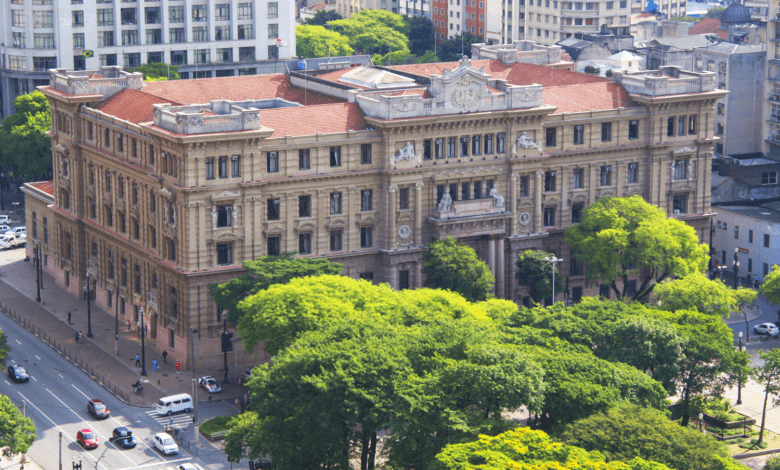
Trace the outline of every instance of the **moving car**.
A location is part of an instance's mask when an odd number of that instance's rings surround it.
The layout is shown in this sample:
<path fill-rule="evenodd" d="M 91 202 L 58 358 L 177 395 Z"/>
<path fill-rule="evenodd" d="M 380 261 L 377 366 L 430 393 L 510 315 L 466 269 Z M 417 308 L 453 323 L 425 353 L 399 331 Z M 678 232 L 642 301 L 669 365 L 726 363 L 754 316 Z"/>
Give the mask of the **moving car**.
<path fill-rule="evenodd" d="M 174 413 L 182 411 L 189 412 L 193 410 L 193 406 L 192 397 L 187 394 L 179 394 L 161 398 L 158 402 L 156 409 L 157 414 L 170 416 Z"/>
<path fill-rule="evenodd" d="M 221 392 L 221 386 L 212 376 L 206 376 L 199 379 L 199 383 L 201 387 L 205 389 L 210 393 L 216 393 Z"/>
<path fill-rule="evenodd" d="M 110 412 L 106 406 L 101 400 L 97 399 L 89 399 L 87 406 L 87 412 L 88 412 L 98 419 L 105 419 L 110 416 Z"/>
<path fill-rule="evenodd" d="M 134 448 L 137 444 L 137 440 L 133 436 L 131 431 L 125 427 L 118 427 L 113 430 L 112 435 L 113 436 L 111 441 L 118 447 L 125 448 Z"/>
<path fill-rule="evenodd" d="M 780 335 L 780 328 L 772 323 L 763 323 L 754 327 L 754 332 L 757 334 L 765 334 L 772 337 L 776 337 Z"/>
<path fill-rule="evenodd" d="M 173 454 L 177 454 L 179 450 L 178 446 L 174 440 L 169 434 L 165 433 L 159 433 L 154 436 L 154 443 L 156 448 L 165 455 Z"/>
<path fill-rule="evenodd" d="M 22 245 L 26 244 L 26 233 L 18 236 L 10 234 L 0 235 L 0 248 L 4 249 L 8 249 L 15 248 Z"/>
<path fill-rule="evenodd" d="M 14 227 L 2 233 L 5 234 L 11 234 L 17 236 L 23 233 L 26 235 L 26 227 L 22 226 L 18 227 Z"/>
<path fill-rule="evenodd" d="M 24 382 L 29 382 L 29 376 L 24 368 L 20 366 L 16 365 L 12 365 L 7 368 L 8 375 L 15 383 Z"/>
<path fill-rule="evenodd" d="M 98 447 L 98 441 L 94 433 L 89 429 L 83 429 L 78 431 L 76 440 L 80 445 L 86 449 L 93 449 Z"/>

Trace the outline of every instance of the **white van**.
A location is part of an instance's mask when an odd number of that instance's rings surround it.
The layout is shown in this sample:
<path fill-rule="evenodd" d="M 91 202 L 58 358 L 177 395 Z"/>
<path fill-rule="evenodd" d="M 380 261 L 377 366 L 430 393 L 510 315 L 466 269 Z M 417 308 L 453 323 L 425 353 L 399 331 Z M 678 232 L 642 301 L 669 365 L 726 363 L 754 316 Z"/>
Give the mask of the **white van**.
<path fill-rule="evenodd" d="M 170 415 L 173 413 L 183 411 L 188 412 L 193 410 L 193 402 L 191 396 L 188 394 L 179 394 L 165 397 L 159 399 L 156 409 L 158 415 Z"/>

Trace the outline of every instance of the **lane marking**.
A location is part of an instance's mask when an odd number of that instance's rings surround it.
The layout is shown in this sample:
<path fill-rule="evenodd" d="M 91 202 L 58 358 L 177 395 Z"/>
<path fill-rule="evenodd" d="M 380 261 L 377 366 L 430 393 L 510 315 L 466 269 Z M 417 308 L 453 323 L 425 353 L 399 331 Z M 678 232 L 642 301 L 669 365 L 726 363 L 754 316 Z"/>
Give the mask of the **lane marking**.
<path fill-rule="evenodd" d="M 148 464 L 140 466 L 133 467 L 129 467 L 119 470 L 131 470 L 148 467 L 152 466 L 161 465 L 159 464 L 154 463 L 152 464 Z M 176 463 L 192 461 L 192 458 L 184 458 L 186 459 L 182 459 L 169 461 L 165 460 L 166 464 L 176 464 Z"/>
<path fill-rule="evenodd" d="M 6 380 L 4 380 L 5 383 L 10 386 L 11 384 Z"/>
<path fill-rule="evenodd" d="M 39 360 L 43 360 L 37 355 L 35 357 Z"/>
<path fill-rule="evenodd" d="M 64 376 L 63 375 L 58 373 L 59 376 L 63 379 L 64 379 Z"/>
<path fill-rule="evenodd" d="M 11 362 L 15 364 L 16 364 L 16 361 L 12 359 L 11 358 Z"/>
<path fill-rule="evenodd" d="M 70 441 L 76 443 L 79 449 L 83 449 L 74 439 L 53 420 L 44 413 L 20 392 L 17 392 L 25 401 L 47 419 L 61 432 L 62 432 L 64 437 L 65 437 Z M 105 470 L 109 470 L 101 463 L 100 463 L 93 457 L 88 453 L 84 451 L 81 451 L 78 453 L 92 460 L 97 464 L 101 466 Z"/>
<path fill-rule="evenodd" d="M 97 431 L 92 428 L 88 423 L 63 401 L 58 397 L 50 390 L 47 387 L 46 390 L 64 406 L 80 419 L 79 420 L 87 424 L 88 428 L 93 432 L 98 435 L 102 438 L 106 446 L 110 443 L 116 450 L 120 450 L 101 434 Z M 130 459 L 124 452 L 118 452 L 128 460 L 131 464 L 136 465 L 136 463 Z"/>
<path fill-rule="evenodd" d="M 30 376 L 33 380 L 37 382 L 37 380 L 34 376 Z"/>
<path fill-rule="evenodd" d="M 23 344 L 21 342 L 15 339 L 15 340 L 19 345 Z"/>

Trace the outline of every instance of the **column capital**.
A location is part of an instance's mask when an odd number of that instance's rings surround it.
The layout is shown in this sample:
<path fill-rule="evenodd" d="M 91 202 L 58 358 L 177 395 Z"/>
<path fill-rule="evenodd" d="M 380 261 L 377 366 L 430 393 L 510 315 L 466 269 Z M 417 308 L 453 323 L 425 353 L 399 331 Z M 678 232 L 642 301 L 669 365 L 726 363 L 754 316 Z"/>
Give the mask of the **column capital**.
<path fill-rule="evenodd" d="M 390 193 L 391 192 L 395 192 L 397 189 L 397 185 L 390 185 L 388 189 Z"/>
<path fill-rule="evenodd" d="M 420 182 L 416 182 L 418 183 L 415 183 L 415 189 L 419 191 L 420 190 L 424 187 L 424 183 Z"/>
<path fill-rule="evenodd" d="M 513 181 L 518 179 L 519 178 L 519 174 L 518 173 L 514 173 L 512 174 L 511 175 L 511 180 L 513 180 Z"/>

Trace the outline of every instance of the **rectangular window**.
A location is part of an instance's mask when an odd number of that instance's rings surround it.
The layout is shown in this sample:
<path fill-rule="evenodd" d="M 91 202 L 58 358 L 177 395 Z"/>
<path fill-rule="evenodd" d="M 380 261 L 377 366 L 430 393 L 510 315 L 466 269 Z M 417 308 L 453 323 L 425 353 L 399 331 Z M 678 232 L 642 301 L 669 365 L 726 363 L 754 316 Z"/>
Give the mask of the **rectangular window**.
<path fill-rule="evenodd" d="M 330 167 L 340 167 L 342 163 L 341 156 L 341 146 L 330 147 Z"/>
<path fill-rule="evenodd" d="M 206 179 L 215 179 L 214 166 L 214 159 L 213 157 L 211 158 L 207 158 L 206 161 Z"/>
<path fill-rule="evenodd" d="M 361 227 L 360 232 L 360 238 L 361 248 L 368 248 L 372 247 L 373 242 L 372 231 L 373 227 Z"/>
<path fill-rule="evenodd" d="M 545 207 L 543 215 L 543 225 L 547 227 L 555 225 L 555 207 Z"/>
<path fill-rule="evenodd" d="M 255 47 L 239 47 L 239 61 L 245 62 L 250 61 L 255 61 Z M 247 36 L 241 34 L 246 29 L 241 26 L 250 26 L 251 31 L 251 25 L 240 25 L 238 30 L 239 34 L 239 39 L 253 39 L 251 33 Z M 253 75 L 257 72 L 247 73 L 249 71 L 256 70 L 257 69 L 239 69 L 239 76 L 244 75 Z"/>
<path fill-rule="evenodd" d="M 572 189 L 582 189 L 584 186 L 584 182 L 583 178 L 584 174 L 584 169 L 580 168 L 575 168 L 572 172 Z"/>
<path fill-rule="evenodd" d="M 138 22 L 138 16 L 136 8 L 122 8 L 120 12 L 121 24 L 124 25 L 136 25 Z"/>
<path fill-rule="evenodd" d="M 306 170 L 310 169 L 310 149 L 299 149 L 299 170 Z"/>
<path fill-rule="evenodd" d="M 687 213 L 687 194 L 683 194 L 679 195 L 673 195 L 673 214 L 683 214 Z"/>
<path fill-rule="evenodd" d="M 366 211 L 372 211 L 372 190 L 361 190 L 361 211 L 365 212 Z"/>
<path fill-rule="evenodd" d="M 138 45 L 139 43 L 138 31 L 124 30 L 122 33 L 122 45 Z"/>
<path fill-rule="evenodd" d="M 26 27 L 26 18 L 24 10 L 16 9 L 11 9 L 12 17 L 12 26 L 21 28 Z"/>
<path fill-rule="evenodd" d="M 17 48 L 26 48 L 25 32 L 12 32 L 12 47 Z M 83 48 L 83 43 L 84 33 L 77 33 L 73 35 L 74 37 L 74 48 L 79 46 L 76 46 L 76 36 L 80 34 L 82 39 L 81 43 Z"/>
<path fill-rule="evenodd" d="M 474 156 L 481 155 L 481 136 L 472 136 L 472 155 Z"/>
<path fill-rule="evenodd" d="M 409 196 L 410 191 L 408 187 L 404 188 L 399 188 L 399 209 L 406 210 L 410 208 L 410 194 Z"/>
<path fill-rule="evenodd" d="M 279 172 L 279 163 L 278 152 L 274 151 L 270 151 L 272 152 L 267 152 L 267 173 L 274 173 Z"/>
<path fill-rule="evenodd" d="M 231 176 L 234 177 L 240 177 L 240 156 L 234 154 L 231 158 Z"/>
<path fill-rule="evenodd" d="M 145 7 L 145 20 L 146 24 L 159 24 L 161 21 L 161 12 L 160 7 Z"/>
<path fill-rule="evenodd" d="M 372 164 L 372 144 L 361 144 L 361 164 Z"/>
<path fill-rule="evenodd" d="M 186 41 L 185 28 L 169 28 L 169 39 L 170 43 L 183 43 Z M 186 63 L 186 51 L 171 51 L 171 65 L 182 65 Z"/>
<path fill-rule="evenodd" d="M 503 133 L 499 133 L 501 134 L 497 134 L 497 153 L 501 154 L 505 153 L 505 134 Z"/>
<path fill-rule="evenodd" d="M 278 25 L 276 24 L 268 24 L 268 39 L 277 39 L 278 37 Z"/>
<path fill-rule="evenodd" d="M 520 188 L 520 196 L 523 197 L 528 197 L 529 195 L 529 177 L 527 176 L 520 176 L 519 180 Z"/>
<path fill-rule="evenodd" d="M 638 181 L 638 177 L 637 173 L 638 165 L 635 163 L 629 163 L 627 169 L 627 183 L 637 183 Z"/>
<path fill-rule="evenodd" d="M 777 184 L 778 178 L 777 179 L 777 174 L 776 170 L 771 172 L 762 172 L 762 185 L 772 185 Z"/>
<path fill-rule="evenodd" d="M 493 136 L 492 134 L 490 135 L 486 135 L 483 140 L 484 142 L 484 153 L 485 155 L 489 155 L 493 154 Z"/>
<path fill-rule="evenodd" d="M 449 137 L 448 140 L 448 158 L 454 158 L 456 155 L 457 138 L 453 137 Z"/>
<path fill-rule="evenodd" d="M 461 186 L 461 192 L 460 192 L 462 201 L 463 200 L 468 200 L 470 197 L 470 187 L 469 183 L 462 183 Z"/>
<path fill-rule="evenodd" d="M 298 250 L 299 254 L 312 254 L 311 247 L 311 233 L 304 233 L 299 235 L 299 243 Z"/>
<path fill-rule="evenodd" d="M 226 156 L 222 156 L 220 157 L 219 158 L 219 164 L 218 168 L 219 174 L 219 178 L 226 178 L 228 177 L 227 170 L 227 158 Z M 164 152 L 163 155 L 165 155 Z"/>
<path fill-rule="evenodd" d="M 678 119 L 677 132 L 678 136 L 682 136 L 686 134 L 686 117 L 681 115 Z"/>
<path fill-rule="evenodd" d="M 573 131 L 574 131 L 573 136 L 573 144 L 576 145 L 580 145 L 584 143 L 584 125 L 575 125 Z"/>
<path fill-rule="evenodd" d="M 697 116 L 695 115 L 691 115 L 688 119 L 688 134 L 691 135 L 695 135 L 697 134 L 696 121 Z"/>
<path fill-rule="evenodd" d="M 267 237 L 267 256 L 280 256 L 280 243 L 281 237 L 277 236 Z"/>
<path fill-rule="evenodd" d="M 360 278 L 360 279 L 370 281 L 372 282 L 373 280 L 373 272 L 364 272 L 359 274 Z"/>
<path fill-rule="evenodd" d="M 71 12 L 72 14 L 72 26 L 76 27 L 79 26 L 84 26 L 84 14 L 83 10 L 75 10 Z"/>
<path fill-rule="evenodd" d="M 445 158 L 444 155 L 444 143 L 442 138 L 439 138 L 434 140 L 434 154 L 436 159 L 441 159 Z"/>
<path fill-rule="evenodd" d="M 34 33 L 34 45 L 35 49 L 55 49 L 54 38 L 54 33 Z"/>
<path fill-rule="evenodd" d="M 466 136 L 460 138 L 460 155 L 461 157 L 465 157 L 469 155 L 469 144 L 470 138 Z"/>
<path fill-rule="evenodd" d="M 267 199 L 267 220 L 280 220 L 280 199 Z"/>
<path fill-rule="evenodd" d="M 768 234 L 764 234 L 763 239 L 764 237 L 764 241 L 763 246 L 766 247 L 770 247 L 770 235 Z"/>
<path fill-rule="evenodd" d="M 216 206 L 217 222 L 216 226 L 221 228 L 222 227 L 227 227 L 231 226 L 230 210 L 231 211 L 233 206 L 223 205 Z"/>
<path fill-rule="evenodd" d="M 426 160 L 431 160 L 432 158 L 432 141 L 429 139 L 427 139 L 423 141 L 423 159 Z"/>
<path fill-rule="evenodd" d="M 216 4 L 214 8 L 215 10 L 215 21 L 230 21 L 230 4 L 225 3 L 223 4 Z"/>
<path fill-rule="evenodd" d="M 343 239 L 342 234 L 342 230 L 330 230 L 330 251 L 341 251 L 343 245 L 342 241 Z"/>
<path fill-rule="evenodd" d="M 753 243 L 754 234 L 753 230 L 749 230 L 748 235 L 748 241 L 749 243 Z"/>
<path fill-rule="evenodd" d="M 217 245 L 217 265 L 227 265 L 232 264 L 232 243 L 222 243 Z"/>
<path fill-rule="evenodd" d="M 33 10 L 34 28 L 53 28 L 53 11 L 47 11 Z"/>
<path fill-rule="evenodd" d="M 179 23 L 184 22 L 184 6 L 169 6 L 169 22 L 174 23 Z"/>
<path fill-rule="evenodd" d="M 231 30 L 229 25 L 224 25 L 220 26 L 215 26 L 215 36 L 214 41 L 227 41 L 231 40 Z M 231 55 L 232 57 L 232 49 L 227 49 Z M 218 60 L 220 60 L 219 53 L 218 51 Z M 230 61 L 228 60 L 221 60 L 222 61 Z"/>
<path fill-rule="evenodd" d="M 546 137 L 546 141 L 545 143 L 546 147 L 554 147 L 556 146 L 557 134 L 557 128 L 546 128 L 545 133 Z"/>
<path fill-rule="evenodd" d="M 238 20 L 251 20 L 253 16 L 252 13 L 252 3 L 240 3 L 237 5 L 238 13 Z"/>
<path fill-rule="evenodd" d="M 725 104 L 723 103 L 718 103 L 717 106 L 717 114 L 720 115 L 724 115 L 725 113 Z"/>
<path fill-rule="evenodd" d="M 572 204 L 572 218 L 571 222 L 574 224 L 575 223 L 580 223 L 583 208 L 583 204 L 582 203 Z"/>
<path fill-rule="evenodd" d="M 629 129 L 628 136 L 629 140 L 633 140 L 638 139 L 639 129 L 639 121 L 637 120 L 633 120 L 629 121 Z"/>
<path fill-rule="evenodd" d="M 162 44 L 162 29 L 147 29 L 146 32 L 146 44 L 152 45 L 155 44 Z M 162 52 L 156 53 L 149 52 L 147 56 L 147 63 L 162 63 Z M 159 54 L 155 58 L 153 54 Z"/>
<path fill-rule="evenodd" d="M 269 2 L 268 5 L 268 18 L 274 18 L 278 17 L 278 2 Z"/>
<path fill-rule="evenodd" d="M 556 191 L 556 177 L 557 173 L 554 171 L 545 172 L 545 187 L 544 185 L 545 192 L 552 192 Z"/>
<path fill-rule="evenodd" d="M 611 140 L 612 123 L 608 123 L 602 123 L 601 136 L 602 143 L 603 142 L 610 142 Z"/>
<path fill-rule="evenodd" d="M 687 178 L 687 160 L 676 160 L 674 163 L 674 170 L 673 179 L 678 180 Z"/>
<path fill-rule="evenodd" d="M 208 5 L 193 5 L 192 8 L 192 22 L 203 22 L 207 20 L 208 12 Z"/>
<path fill-rule="evenodd" d="M 311 217 L 311 196 L 306 195 L 304 196 L 299 196 L 299 217 Z"/>
<path fill-rule="evenodd" d="M 409 282 L 410 274 L 409 270 L 400 270 L 399 273 L 399 290 L 402 290 L 409 289 L 410 285 Z"/>
<path fill-rule="evenodd" d="M 330 193 L 330 214 L 342 214 L 342 202 L 341 193 Z"/>
<path fill-rule="evenodd" d="M 734 237 L 735 239 L 739 239 L 739 226 L 734 225 Z"/>
<path fill-rule="evenodd" d="M 192 27 L 192 42 L 208 42 L 208 28 L 199 26 L 200 27 Z"/>
<path fill-rule="evenodd" d="M 275 45 L 269 45 L 267 48 L 267 57 L 269 60 L 274 59 L 278 59 L 279 57 L 279 47 Z"/>
<path fill-rule="evenodd" d="M 602 166 L 600 170 L 600 185 L 603 186 L 610 186 L 611 184 L 611 166 Z"/>

